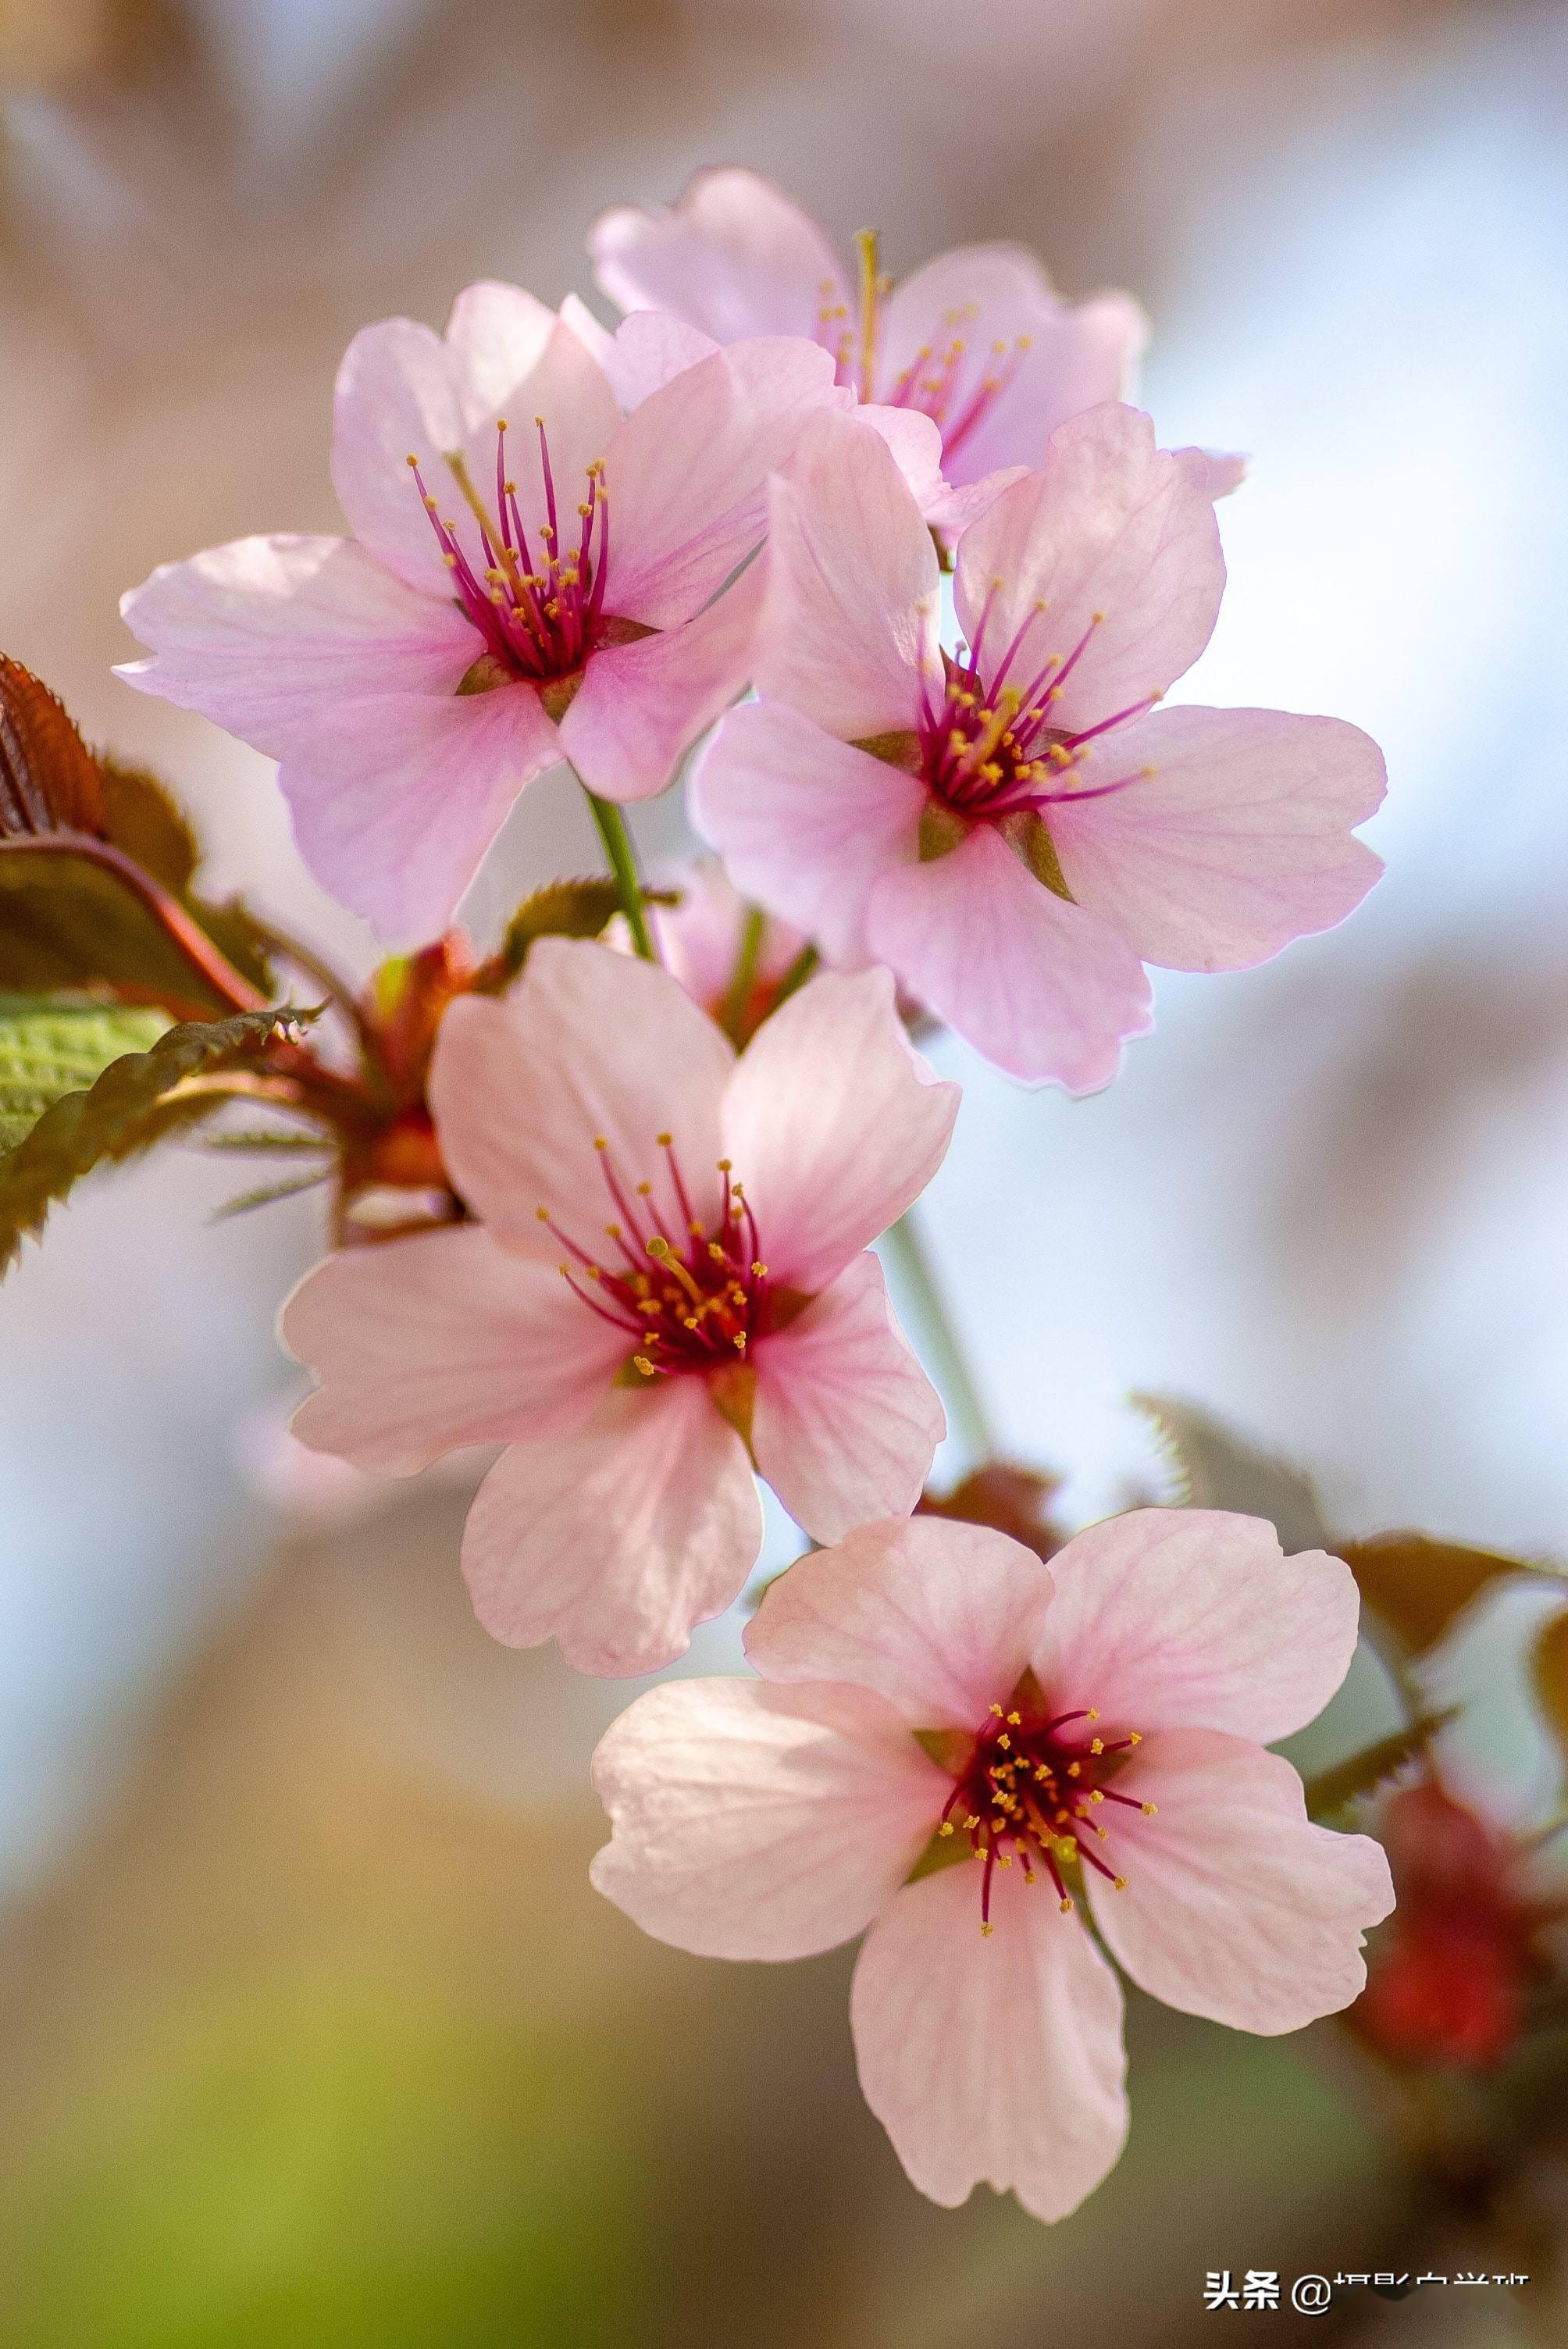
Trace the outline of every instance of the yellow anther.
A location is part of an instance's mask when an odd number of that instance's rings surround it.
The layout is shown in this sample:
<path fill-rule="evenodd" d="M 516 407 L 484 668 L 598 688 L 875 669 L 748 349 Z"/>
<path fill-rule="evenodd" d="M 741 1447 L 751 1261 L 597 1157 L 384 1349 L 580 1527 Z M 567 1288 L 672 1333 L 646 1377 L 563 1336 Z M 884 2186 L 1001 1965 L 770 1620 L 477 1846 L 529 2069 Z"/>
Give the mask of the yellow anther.
<path fill-rule="evenodd" d="M 999 1719 L 1003 1717 L 1003 1709 L 999 1703 L 994 1702 L 989 1707 L 989 1713 Z"/>
<path fill-rule="evenodd" d="M 667 1148 L 672 1146 L 673 1137 L 669 1132 L 659 1133 L 655 1137 L 656 1145 L 662 1148 Z"/>
<path fill-rule="evenodd" d="M 1113 1889 L 1119 1891 L 1126 1889 L 1126 1879 L 1119 1876 L 1113 1878 Z"/>
<path fill-rule="evenodd" d="M 644 1377 L 651 1377 L 655 1375 L 654 1365 L 645 1356 L 640 1354 L 634 1356 L 634 1366 Z"/>
<path fill-rule="evenodd" d="M 593 1139 L 593 1145 L 595 1149 L 602 1152 L 607 1150 L 609 1146 L 608 1137 L 602 1135 L 596 1135 Z"/>
<path fill-rule="evenodd" d="M 1005 1732 L 997 1740 L 998 1746 L 1004 1751 L 1010 1750 L 1011 1741 Z"/>
<path fill-rule="evenodd" d="M 991 1923 L 983 1921 L 980 1927 L 982 1937 L 989 1937 L 994 1931 L 994 1927 Z"/>
<path fill-rule="evenodd" d="M 1128 1739 L 1129 1745 L 1135 1746 L 1142 1742 L 1142 1737 L 1140 1733 L 1133 1731 L 1129 1733 Z"/>
<path fill-rule="evenodd" d="M 979 1826 L 980 1821 L 978 1815 L 970 1815 L 965 1818 L 964 1825 L 966 1832 L 972 1832 Z"/>
<path fill-rule="evenodd" d="M 550 1219 L 550 1212 L 547 1207 L 541 1206 L 536 1208 L 536 1217 L 542 1223 L 548 1223 Z"/>
<path fill-rule="evenodd" d="M 622 1238 L 622 1228 L 618 1224 L 610 1223 L 603 1227 L 605 1236 L 618 1241 Z"/>
<path fill-rule="evenodd" d="M 1098 1709 L 1091 1706 L 1087 1711 L 1086 1717 L 1092 1722 L 1098 1720 L 1100 1716 Z"/>
<path fill-rule="evenodd" d="M 650 1195 L 653 1187 L 651 1182 L 645 1180 L 638 1183 L 636 1189 L 637 1195 L 644 1197 Z"/>
<path fill-rule="evenodd" d="M 417 469 L 419 461 L 417 456 L 409 453 L 405 460 L 410 469 Z"/>
<path fill-rule="evenodd" d="M 1071 1913 L 1074 1905 L 1070 1897 L 1064 1896 L 1059 1903 L 1060 1912 L 1065 1915 Z"/>
<path fill-rule="evenodd" d="M 751 1265 L 750 1269 L 753 1276 L 759 1278 L 768 1277 L 769 1268 L 766 1263 L 759 1260 L 754 1260 Z"/>
<path fill-rule="evenodd" d="M 1068 1777 L 1075 1778 L 1081 1775 L 1081 1765 L 1077 1761 L 1068 1765 L 1066 1774 Z"/>
<path fill-rule="evenodd" d="M 1104 1751 L 1103 1740 L 1097 1736 L 1092 1740 L 1090 1749 L 1091 1754 L 1098 1756 L 1102 1754 Z"/>
<path fill-rule="evenodd" d="M 1141 1806 L 1142 1815 L 1149 1817 L 1157 1816 L 1157 1806 L 1154 1803 L 1145 1801 Z"/>
<path fill-rule="evenodd" d="M 997 1859 L 997 1866 L 1002 1868 L 1009 1868 L 1013 1863 L 1011 1855 L 1005 1853 L 999 1853 Z"/>
<path fill-rule="evenodd" d="M 953 1821 L 947 1820 L 941 1823 L 938 1831 L 939 1836 L 943 1837 L 950 1837 L 954 1832 Z"/>
<path fill-rule="evenodd" d="M 1104 1799 L 1104 1795 L 1102 1790 L 1097 1787 L 1089 1793 L 1088 1799 L 1091 1804 L 1097 1806 L 1102 1804 Z"/>

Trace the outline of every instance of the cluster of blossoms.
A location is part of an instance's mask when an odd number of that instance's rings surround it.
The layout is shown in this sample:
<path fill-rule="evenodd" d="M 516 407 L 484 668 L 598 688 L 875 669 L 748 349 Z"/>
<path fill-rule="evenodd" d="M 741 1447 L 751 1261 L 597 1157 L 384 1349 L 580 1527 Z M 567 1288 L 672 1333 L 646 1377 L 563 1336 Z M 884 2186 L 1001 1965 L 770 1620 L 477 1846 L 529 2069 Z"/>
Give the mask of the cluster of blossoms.
<path fill-rule="evenodd" d="M 418 1097 L 399 1103 L 408 1172 L 440 1202 L 432 1227 L 335 1251 L 294 1292 L 282 1336 L 319 1382 L 295 1423 L 305 1444 L 396 1476 L 463 1446 L 500 1445 L 467 1519 L 461 1561 L 480 1620 L 510 1645 L 555 1640 L 582 1670 L 626 1676 L 665 1666 L 743 1591 L 761 1547 L 760 1478 L 820 1549 L 771 1585 L 747 1636 L 755 1678 L 662 1684 L 604 1738 L 594 1775 L 614 1826 L 593 1879 L 651 1933 L 709 1955 L 789 1959 L 865 1932 L 851 2013 L 863 2087 L 916 2184 L 944 2204 L 987 2178 L 1046 2219 L 1071 2210 L 1115 2161 L 1127 2127 L 1119 1984 L 1106 1956 L 1171 2004 L 1256 2033 L 1291 2031 L 1357 1997 L 1362 1938 L 1393 1898 L 1380 1846 L 1309 1823 L 1296 1772 L 1264 1747 L 1313 1718 L 1343 1681 L 1357 1633 L 1356 1583 L 1321 1550 L 1289 1558 L 1261 1520 L 1194 1510 L 1138 1510 L 1045 1547 L 918 1510 L 944 1415 L 893 1315 L 873 1247 L 940 1166 L 959 1106 L 910 1040 L 938 1021 L 1016 1078 L 1092 1091 L 1150 1020 L 1147 966 L 1239 969 L 1347 915 L 1379 870 L 1353 831 L 1378 804 L 1383 765 L 1367 737 L 1334 719 L 1159 705 L 1208 642 L 1224 584 L 1214 501 L 1240 478 L 1234 460 L 1166 449 L 1126 397 L 1144 325 L 1125 296 L 1064 305 L 1029 256 L 1006 245 L 955 251 L 893 287 L 867 236 L 855 276 L 805 213 L 749 172 L 702 173 L 673 212 L 606 214 L 591 248 L 621 326 L 490 283 L 459 295 L 444 334 L 396 318 L 356 336 L 336 384 L 332 471 L 350 535 L 253 537 L 158 570 L 123 605 L 149 656 L 120 672 L 131 685 L 203 712 L 275 759 L 305 863 L 405 960 Z M 539 936 L 509 968 L 480 964 L 449 926 L 520 790 L 565 762 L 587 790 L 616 871 L 622 935 Z M 693 751 L 690 814 L 720 861 L 664 899 L 642 887 L 620 808 L 671 787 Z"/>

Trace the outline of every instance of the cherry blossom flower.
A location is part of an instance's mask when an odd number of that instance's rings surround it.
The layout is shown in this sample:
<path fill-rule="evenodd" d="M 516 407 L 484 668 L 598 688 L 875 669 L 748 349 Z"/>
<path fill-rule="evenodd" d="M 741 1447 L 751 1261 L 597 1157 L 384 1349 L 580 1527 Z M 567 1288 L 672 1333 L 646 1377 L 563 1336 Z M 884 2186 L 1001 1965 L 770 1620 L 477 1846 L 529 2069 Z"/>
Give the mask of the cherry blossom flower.
<path fill-rule="evenodd" d="M 1264 1521 L 1219 1512 L 1145 1509 L 1076 1536 L 1050 1562 L 993 1529 L 929 1518 L 865 1526 L 770 1585 L 746 1642 L 759 1678 L 666 1682 L 639 1699 L 601 1741 L 593 1773 L 614 1831 L 593 1864 L 593 1882 L 649 1933 L 702 1955 L 784 1961 L 828 1949 L 870 1927 L 855 1972 L 851 2013 L 861 2085 L 916 2186 L 950 2206 L 985 2179 L 1045 2220 L 1069 2213 L 1115 2164 L 1127 2131 L 1120 1991 L 1078 1911 L 1134 1982 L 1171 2005 L 1258 2033 L 1282 2033 L 1347 2005 L 1363 1984 L 1362 1933 L 1392 1906 L 1387 1863 L 1376 1842 L 1310 1825 L 1297 1773 L 1264 1746 L 1313 1719 L 1345 1678 L 1357 1637 L 1357 1598 L 1348 1568 L 1319 1551 L 1287 1558 Z"/>
<path fill-rule="evenodd" d="M 1146 962 L 1207 972 L 1251 966 L 1349 914 L 1382 868 L 1351 832 L 1382 798 L 1383 761 L 1361 731 L 1333 719 L 1156 705 L 1208 642 L 1224 584 L 1209 462 L 1199 451 L 1160 452 L 1145 415 L 1111 404 L 1060 426 L 1041 468 L 1006 491 L 959 540 L 954 596 L 965 641 L 955 657 L 939 647 L 939 574 L 929 533 L 895 462 L 853 417 L 813 418 L 772 492 L 766 595 L 754 671 L 762 699 L 728 714 L 694 777 L 694 817 L 744 893 L 813 935 L 830 962 L 883 961 L 914 997 L 1011 1074 L 1088 1092 L 1116 1074 L 1122 1042 L 1151 1024 Z"/>
<path fill-rule="evenodd" d="M 589 235 L 598 284 L 622 310 L 664 312 L 723 345 L 760 334 L 812 337 L 831 354 L 840 382 L 864 400 L 930 416 L 942 429 L 944 471 L 951 483 L 970 485 L 1004 468 L 1038 464 L 1055 425 L 1081 410 L 1124 396 L 1148 329 L 1140 307 L 1126 294 L 1103 293 L 1075 307 L 1057 296 L 1037 258 L 1020 246 L 1003 243 L 959 248 L 927 264 L 895 286 L 881 274 L 876 237 L 861 236 L 857 271 L 846 270 L 820 224 L 771 181 L 749 171 L 723 167 L 697 172 L 673 210 L 617 209 L 601 216 Z"/>
<path fill-rule="evenodd" d="M 303 1442 L 382 1474 L 410 1474 L 459 1445 L 506 1444 L 469 1515 L 461 1558 L 480 1620 L 508 1645 L 557 1639 L 572 1663 L 608 1675 L 647 1671 L 684 1652 L 692 1626 L 732 1603 L 758 1555 L 762 1527 L 753 1467 L 810 1534 L 831 1541 L 867 1517 L 913 1510 L 944 1423 L 938 1401 L 893 1321 L 872 1241 L 914 1200 L 945 1154 L 958 1088 L 932 1080 L 898 1026 L 888 974 L 820 975 L 778 1009 L 740 1057 L 670 975 L 596 943 L 544 938 L 507 999 L 461 998 L 446 1011 L 435 1050 L 429 1093 L 445 1164 L 479 1223 L 330 1258 L 304 1278 L 282 1317 L 283 1340 L 321 1382 L 294 1423 Z"/>
<path fill-rule="evenodd" d="M 770 337 L 743 342 L 665 381 L 624 419 L 605 372 L 572 327 L 519 288 L 480 283 L 458 296 L 444 338 L 407 318 L 387 319 L 356 335 L 338 373 L 332 476 L 353 534 L 251 537 L 160 568 L 121 606 L 151 657 L 118 672 L 138 688 L 201 710 L 281 762 L 281 780 L 304 859 L 325 887 L 396 944 L 418 944 L 445 926 L 521 787 L 564 758 L 602 797 L 632 802 L 665 789 L 681 755 L 747 682 L 756 582 L 720 592 L 762 535 L 765 477 L 787 456 L 803 415 L 837 398 L 830 357 L 804 342 Z"/>

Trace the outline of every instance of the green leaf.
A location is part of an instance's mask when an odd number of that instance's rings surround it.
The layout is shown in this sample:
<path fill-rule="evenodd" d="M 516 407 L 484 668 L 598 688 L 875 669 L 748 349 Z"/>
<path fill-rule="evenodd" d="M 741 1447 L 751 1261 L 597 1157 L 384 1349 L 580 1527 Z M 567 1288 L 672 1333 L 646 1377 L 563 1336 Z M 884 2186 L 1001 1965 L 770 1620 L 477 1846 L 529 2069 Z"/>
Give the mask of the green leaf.
<path fill-rule="evenodd" d="M 533 892 L 512 914 L 498 952 L 484 968 L 477 984 L 481 992 L 500 993 L 521 970 L 531 946 L 542 936 L 597 938 L 619 909 L 615 883 L 606 876 L 552 882 Z"/>
<path fill-rule="evenodd" d="M 15 1259 L 23 1238 L 40 1230 L 52 1203 L 65 1197 L 78 1178 L 101 1163 L 118 1162 L 144 1148 L 175 1125 L 222 1105 L 221 1094 L 180 1097 L 176 1090 L 184 1079 L 255 1058 L 279 1031 L 316 1015 L 287 1009 L 232 1015 L 218 1021 L 182 1023 L 169 1030 L 148 1050 L 118 1057 L 87 1090 L 68 1092 L 55 1101 L 22 1142 L 0 1161 L 0 1273 Z"/>
<path fill-rule="evenodd" d="M 1395 1531 L 1363 1540 L 1338 1543 L 1336 1549 L 1354 1572 L 1364 1602 L 1413 1654 L 1434 1645 L 1485 1588 L 1506 1578 L 1553 1574 L 1553 1569 L 1515 1557 L 1438 1539 L 1416 1532 Z"/>
<path fill-rule="evenodd" d="M 70 997 L 0 995 L 0 1152 L 13 1151 L 60 1096 L 90 1085 L 108 1065 L 126 1052 L 149 1050 L 170 1024 L 166 1014 L 155 1009 L 139 1009 Z"/>
<path fill-rule="evenodd" d="M 329 1179 L 331 1169 L 322 1168 L 293 1179 L 261 1186 L 230 1200 L 214 1210 L 210 1220 L 215 1223 L 228 1220 L 283 1199 L 317 1189 Z"/>
<path fill-rule="evenodd" d="M 1308 1813 L 1315 1820 L 1332 1816 L 1357 1798 L 1371 1793 L 1424 1751 L 1431 1737 L 1456 1716 L 1457 1708 L 1418 1720 L 1306 1781 L 1305 1791 Z"/>
<path fill-rule="evenodd" d="M 1199 1407 L 1176 1399 L 1134 1393 L 1130 1402 L 1151 1422 L 1178 1481 L 1180 1502 L 1187 1506 L 1228 1510 L 1273 1521 L 1286 1553 L 1333 1546 L 1311 1479 L 1302 1471 L 1259 1449 Z"/>
<path fill-rule="evenodd" d="M 1568 1611 L 1550 1619 L 1536 1640 L 1532 1662 L 1536 1692 L 1549 1726 L 1564 1754 L 1568 1756 Z"/>

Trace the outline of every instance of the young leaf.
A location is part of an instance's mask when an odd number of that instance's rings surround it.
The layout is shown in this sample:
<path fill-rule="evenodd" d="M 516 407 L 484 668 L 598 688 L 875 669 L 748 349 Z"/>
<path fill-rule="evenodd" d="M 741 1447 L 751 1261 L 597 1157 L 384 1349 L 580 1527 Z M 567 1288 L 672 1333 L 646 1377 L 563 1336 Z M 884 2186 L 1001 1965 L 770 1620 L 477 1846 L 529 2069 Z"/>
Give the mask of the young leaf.
<path fill-rule="evenodd" d="M 1313 1777 L 1305 1787 L 1307 1812 L 1315 1821 L 1330 1816 L 1356 1799 L 1371 1793 L 1424 1752 L 1430 1739 L 1456 1715 L 1453 1709 L 1439 1714 L 1422 1718 Z"/>
<path fill-rule="evenodd" d="M 213 1211 L 211 1220 L 214 1223 L 228 1220 L 270 1204 L 318 1188 L 329 1179 L 331 1169 L 322 1169 L 293 1179 L 258 1187 L 228 1201 Z"/>
<path fill-rule="evenodd" d="M 77 1180 L 97 1164 L 122 1160 L 154 1142 L 174 1123 L 221 1106 L 221 1094 L 180 1097 L 176 1089 L 189 1077 L 254 1058 L 281 1030 L 315 1015 L 289 1009 L 270 1010 L 172 1027 L 147 1050 L 116 1058 L 88 1090 L 67 1092 L 54 1102 L 26 1138 L 0 1162 L 0 1273 L 15 1259 L 23 1238 L 40 1230 L 51 1204 L 66 1196 Z"/>
<path fill-rule="evenodd" d="M 0 1153 L 14 1150 L 57 1098 L 90 1085 L 107 1066 L 125 1053 L 149 1050 L 170 1024 L 164 1012 L 67 997 L 0 995 Z"/>
<path fill-rule="evenodd" d="M 179 896 L 186 893 L 201 857 L 198 844 L 188 820 L 152 774 L 106 757 L 99 761 L 103 802 L 102 835 L 129 855 L 164 887 Z"/>
<path fill-rule="evenodd" d="M 0 839 L 46 836 L 64 832 L 98 833 L 104 818 L 100 770 L 62 703 L 35 675 L 9 657 L 0 654 Z"/>
<path fill-rule="evenodd" d="M 1178 1480 L 1180 1501 L 1186 1506 L 1232 1511 L 1272 1520 L 1286 1552 L 1336 1546 L 1326 1528 L 1313 1485 L 1305 1473 L 1259 1449 L 1196 1406 L 1166 1397 L 1135 1393 L 1130 1400 L 1152 1423 Z"/>
<path fill-rule="evenodd" d="M 543 936 L 593 938 L 601 934 L 619 908 L 616 888 L 612 879 L 597 877 L 549 883 L 531 894 L 512 914 L 500 948 L 484 968 L 476 984 L 481 992 L 500 993 L 521 971 L 532 942 Z"/>
<path fill-rule="evenodd" d="M 1365 1606 L 1378 1617 L 1414 1654 L 1437 1643 L 1460 1614 L 1489 1586 L 1504 1578 L 1547 1574 L 1552 1570 L 1513 1557 L 1433 1538 L 1418 1533 L 1398 1530 L 1367 1539 L 1331 1545 L 1353 1569 Z M 1568 1602 L 1568 1581 L 1564 1582 L 1564 1599 Z"/>

